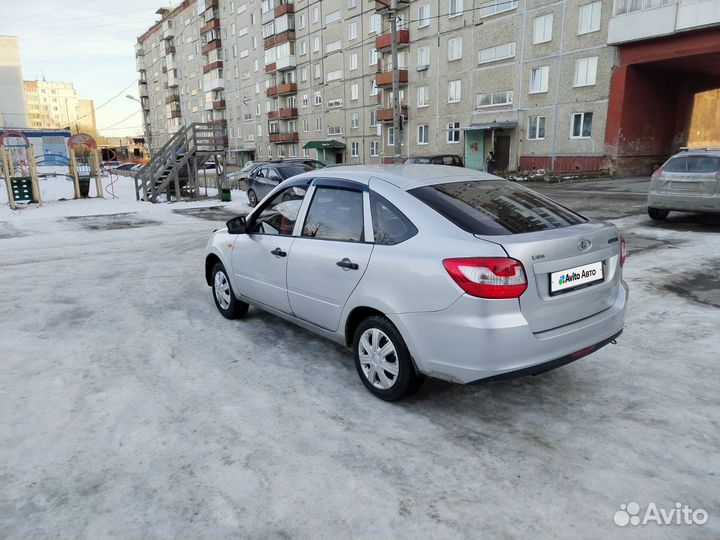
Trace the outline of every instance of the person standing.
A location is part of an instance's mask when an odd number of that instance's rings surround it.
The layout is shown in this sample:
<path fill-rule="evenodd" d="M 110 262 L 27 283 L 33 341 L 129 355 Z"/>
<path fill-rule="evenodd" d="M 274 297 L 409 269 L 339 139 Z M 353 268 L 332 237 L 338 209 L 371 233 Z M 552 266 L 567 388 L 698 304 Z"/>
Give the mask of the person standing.
<path fill-rule="evenodd" d="M 495 167 L 496 160 L 495 159 L 494 152 L 490 151 L 488 156 L 486 160 L 486 170 L 489 174 L 493 174 Z"/>

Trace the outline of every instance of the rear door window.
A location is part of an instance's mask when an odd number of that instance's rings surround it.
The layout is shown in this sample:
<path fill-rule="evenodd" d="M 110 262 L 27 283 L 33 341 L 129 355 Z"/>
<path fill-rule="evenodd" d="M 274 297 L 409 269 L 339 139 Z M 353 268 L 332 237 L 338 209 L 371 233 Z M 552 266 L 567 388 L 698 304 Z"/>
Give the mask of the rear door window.
<path fill-rule="evenodd" d="M 720 171 L 720 157 L 710 156 L 705 156 L 691 155 L 689 156 L 680 156 L 670 159 L 663 168 L 663 172 L 674 173 L 714 173 Z"/>
<path fill-rule="evenodd" d="M 316 188 L 302 231 L 302 236 L 328 240 L 348 241 L 361 242 L 364 237 L 363 199 L 362 192 L 350 189 L 326 186 L 321 186 Z"/>
<path fill-rule="evenodd" d="M 444 183 L 412 189 L 409 193 L 421 200 L 430 207 L 467 232 L 480 235 L 507 235 L 561 228 L 586 222 L 586 218 L 531 190 L 507 181 L 482 180 L 478 181 Z"/>

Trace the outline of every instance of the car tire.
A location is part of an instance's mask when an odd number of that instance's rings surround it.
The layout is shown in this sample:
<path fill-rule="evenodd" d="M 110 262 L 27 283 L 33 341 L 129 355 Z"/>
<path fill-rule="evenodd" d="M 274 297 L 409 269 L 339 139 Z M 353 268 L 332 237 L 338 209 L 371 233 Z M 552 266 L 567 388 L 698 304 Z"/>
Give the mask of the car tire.
<path fill-rule="evenodd" d="M 218 262 L 213 268 L 211 281 L 214 301 L 219 312 L 227 319 L 233 319 L 242 318 L 247 312 L 249 308 L 248 304 L 237 299 L 235 295 L 223 264 Z"/>
<path fill-rule="evenodd" d="M 648 207 L 648 214 L 651 219 L 660 221 L 666 219 L 669 214 L 669 210 L 656 208 Z"/>
<path fill-rule="evenodd" d="M 257 205 L 258 201 L 257 196 L 253 189 L 251 189 L 247 191 L 248 203 L 250 207 L 254 207 Z"/>
<path fill-rule="evenodd" d="M 416 371 L 409 352 L 403 339 L 396 327 L 387 318 L 380 316 L 371 316 L 360 323 L 355 332 L 353 342 L 353 352 L 356 369 L 361 380 L 367 389 L 375 396 L 386 401 L 395 401 L 409 396 L 417 391 L 424 381 L 424 376 Z M 389 345 L 390 350 L 383 356 L 374 356 Z"/>

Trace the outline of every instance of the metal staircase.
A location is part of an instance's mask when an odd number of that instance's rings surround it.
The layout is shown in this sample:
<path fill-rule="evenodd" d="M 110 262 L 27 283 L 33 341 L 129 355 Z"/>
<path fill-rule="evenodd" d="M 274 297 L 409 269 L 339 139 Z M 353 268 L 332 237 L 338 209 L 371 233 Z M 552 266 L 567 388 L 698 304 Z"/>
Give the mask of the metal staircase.
<path fill-rule="evenodd" d="M 224 158 L 227 142 L 224 125 L 205 123 L 195 123 L 183 127 L 164 145 L 140 171 L 135 178 L 136 199 L 155 203 L 164 200 L 168 202 L 185 198 L 197 198 L 200 194 L 199 169 L 204 173 L 202 166 L 212 157 L 216 165 L 213 172 L 218 190 L 224 175 Z"/>

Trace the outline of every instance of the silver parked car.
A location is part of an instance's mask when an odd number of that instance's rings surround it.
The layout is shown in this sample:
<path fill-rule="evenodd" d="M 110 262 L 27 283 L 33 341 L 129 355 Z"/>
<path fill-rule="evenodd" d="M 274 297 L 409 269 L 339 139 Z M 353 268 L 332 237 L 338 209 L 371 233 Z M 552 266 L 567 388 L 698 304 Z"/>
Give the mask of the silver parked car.
<path fill-rule="evenodd" d="M 666 162 L 652 175 L 648 198 L 648 213 L 651 218 L 657 220 L 664 220 L 671 210 L 695 212 L 720 213 L 720 150 L 695 149 L 681 152 L 672 157 Z"/>
<path fill-rule="evenodd" d="M 462 383 L 546 371 L 585 356 L 615 339 L 622 331 L 628 291 L 622 276 L 624 241 L 614 224 L 590 220 L 529 189 L 485 173 L 448 166 L 408 165 L 400 166 L 348 166 L 311 171 L 282 182 L 246 217 L 236 217 L 209 239 L 204 270 L 219 312 L 227 318 L 243 317 L 251 304 L 353 349 L 356 369 L 365 387 L 384 400 L 400 399 L 417 389 L 426 375 Z"/>

